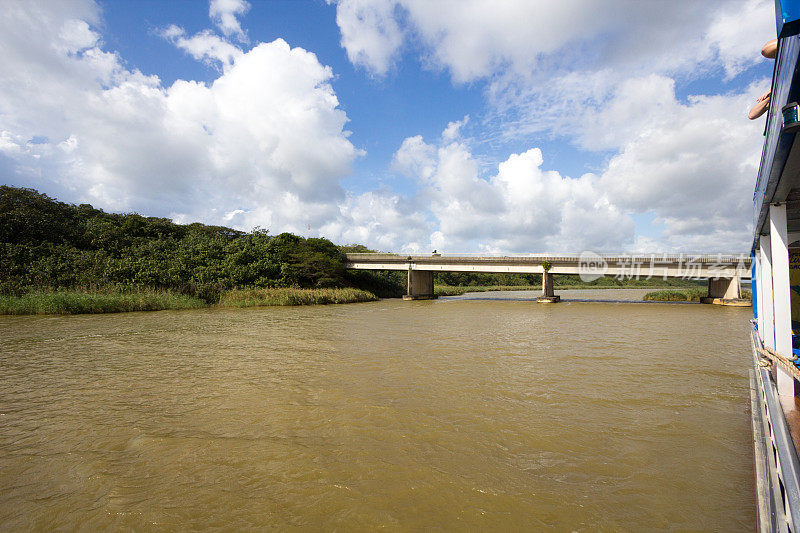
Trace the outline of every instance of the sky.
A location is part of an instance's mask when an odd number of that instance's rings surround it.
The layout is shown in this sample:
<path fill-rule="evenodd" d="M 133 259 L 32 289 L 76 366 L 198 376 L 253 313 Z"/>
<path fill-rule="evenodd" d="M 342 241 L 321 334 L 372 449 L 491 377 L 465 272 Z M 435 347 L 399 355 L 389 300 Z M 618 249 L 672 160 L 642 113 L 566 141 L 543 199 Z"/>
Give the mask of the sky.
<path fill-rule="evenodd" d="M 775 37 L 774 3 L 769 0 L 691 1 L 620 0 L 223 0 L 199 1 L 5 0 L 0 18 L 0 184 L 34 188 L 63 202 L 91 204 L 108 212 L 133 212 L 175 220 L 325 237 L 339 244 L 360 243 L 381 251 L 462 253 L 627 252 L 747 252 L 751 238 L 752 195 L 763 142 L 764 118 L 749 122 L 746 112 L 769 87 L 774 63 L 759 54 L 762 45 Z"/>

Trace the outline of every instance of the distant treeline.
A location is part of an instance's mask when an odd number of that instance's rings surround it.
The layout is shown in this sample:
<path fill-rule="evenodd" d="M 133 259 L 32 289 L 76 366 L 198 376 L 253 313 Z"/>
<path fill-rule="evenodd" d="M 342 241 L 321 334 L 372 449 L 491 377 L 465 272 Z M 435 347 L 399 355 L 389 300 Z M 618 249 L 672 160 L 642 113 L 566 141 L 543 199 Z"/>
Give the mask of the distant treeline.
<path fill-rule="evenodd" d="M 136 214 L 116 214 L 106 213 L 87 204 L 73 205 L 57 201 L 32 189 L 0 186 L 0 294 L 19 295 L 34 291 L 66 289 L 102 290 L 161 289 L 198 297 L 210 303 L 217 302 L 222 293 L 229 290 L 280 287 L 319 288 L 352 287 L 369 291 L 381 297 L 399 296 L 405 292 L 405 273 L 350 272 L 344 268 L 344 252 L 349 249 L 364 250 L 359 246 L 340 248 L 324 238 L 305 238 L 288 233 L 272 236 L 262 229 L 244 232 L 225 227 L 199 224 L 180 225 L 164 218 L 146 217 Z"/>

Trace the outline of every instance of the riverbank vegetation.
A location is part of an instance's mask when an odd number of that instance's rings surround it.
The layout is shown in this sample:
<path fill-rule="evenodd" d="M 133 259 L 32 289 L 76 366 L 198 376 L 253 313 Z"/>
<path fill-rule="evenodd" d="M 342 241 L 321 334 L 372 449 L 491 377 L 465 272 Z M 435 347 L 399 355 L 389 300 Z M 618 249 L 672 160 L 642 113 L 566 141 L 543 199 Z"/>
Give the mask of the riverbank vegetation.
<path fill-rule="evenodd" d="M 644 295 L 643 300 L 648 301 L 690 301 L 699 302 L 701 297 L 707 296 L 707 292 L 700 289 L 693 289 L 684 291 L 672 290 L 663 290 L 651 292 Z"/>
<path fill-rule="evenodd" d="M 434 293 L 438 296 L 453 296 L 462 295 L 468 292 L 512 291 L 534 291 L 542 289 L 540 285 L 494 285 L 472 286 L 462 286 L 434 285 Z"/>
<path fill-rule="evenodd" d="M 0 314 L 13 315 L 48 314 L 78 314 L 187 309 L 197 309 L 207 307 L 231 307 L 286 306 L 332 304 L 374 301 L 378 299 L 373 293 L 352 288 L 312 289 L 287 288 L 267 288 L 263 289 L 236 289 L 223 293 L 218 303 L 210 304 L 202 299 L 169 291 L 150 290 L 146 289 L 122 292 L 71 290 L 40 291 L 27 293 L 21 296 L 9 295 L 0 295 Z"/>
<path fill-rule="evenodd" d="M 284 306 L 332 304 L 351 303 L 373 301 L 378 299 L 373 293 L 355 288 L 311 289 L 288 288 L 269 288 L 265 289 L 235 289 L 223 294 L 218 305 L 222 307 Z"/>
<path fill-rule="evenodd" d="M 69 290 L 41 291 L 28 293 L 18 296 L 0 294 L 0 314 L 22 315 L 27 314 L 71 314 L 104 313 L 174 309 L 195 309 L 207 306 L 203 300 L 188 295 L 165 291 L 143 289 L 126 292 L 112 292 Z"/>
<path fill-rule="evenodd" d="M 683 301 L 698 302 L 708 294 L 707 289 L 693 288 L 689 288 L 681 290 L 662 290 L 647 293 L 642 299 L 646 301 Z M 753 297 L 750 291 L 742 291 L 742 298 L 749 300 Z"/>

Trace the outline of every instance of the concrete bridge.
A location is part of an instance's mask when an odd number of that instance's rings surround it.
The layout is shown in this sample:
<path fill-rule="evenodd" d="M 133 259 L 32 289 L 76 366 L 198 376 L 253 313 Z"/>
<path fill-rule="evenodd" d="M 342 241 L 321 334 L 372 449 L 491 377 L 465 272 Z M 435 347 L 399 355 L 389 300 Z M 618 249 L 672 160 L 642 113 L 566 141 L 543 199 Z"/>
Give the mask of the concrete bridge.
<path fill-rule="evenodd" d="M 708 296 L 703 302 L 727 305 L 741 304 L 740 280 L 751 276 L 749 256 L 725 254 L 596 254 L 592 253 L 551 255 L 547 254 L 505 255 L 451 255 L 447 254 L 409 255 L 378 253 L 346 253 L 346 267 L 350 269 L 408 271 L 407 293 L 403 299 L 427 299 L 434 298 L 433 276 L 434 272 L 470 272 L 493 273 L 542 274 L 543 287 L 539 302 L 556 302 L 561 298 L 554 294 L 553 276 L 560 274 L 580 275 L 582 279 L 591 280 L 605 275 L 629 279 L 667 278 L 708 279 Z"/>

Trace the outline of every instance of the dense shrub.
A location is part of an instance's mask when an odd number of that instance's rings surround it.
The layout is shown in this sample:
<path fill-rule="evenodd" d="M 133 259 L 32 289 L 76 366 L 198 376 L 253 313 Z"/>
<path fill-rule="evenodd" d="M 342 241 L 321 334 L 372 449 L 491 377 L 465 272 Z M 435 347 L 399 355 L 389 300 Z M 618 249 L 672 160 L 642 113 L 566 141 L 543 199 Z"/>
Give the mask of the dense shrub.
<path fill-rule="evenodd" d="M 663 290 L 646 293 L 642 300 L 651 301 L 687 301 L 687 295 L 685 292 L 672 290 Z"/>
<path fill-rule="evenodd" d="M 258 229 L 248 233 L 225 227 L 199 224 L 180 225 L 164 218 L 146 217 L 136 214 L 109 214 L 85 204 L 79 206 L 62 203 L 31 189 L 0 186 L 0 294 L 21 296 L 31 292 L 90 287 L 119 290 L 140 289 L 166 290 L 199 298 L 210 303 L 217 302 L 223 292 L 236 288 L 296 287 L 303 288 L 363 287 L 385 296 L 402 295 L 402 288 L 395 276 L 385 273 L 350 273 L 344 268 L 344 254 L 327 239 L 302 237 L 287 233 L 271 237 L 266 230 Z"/>

